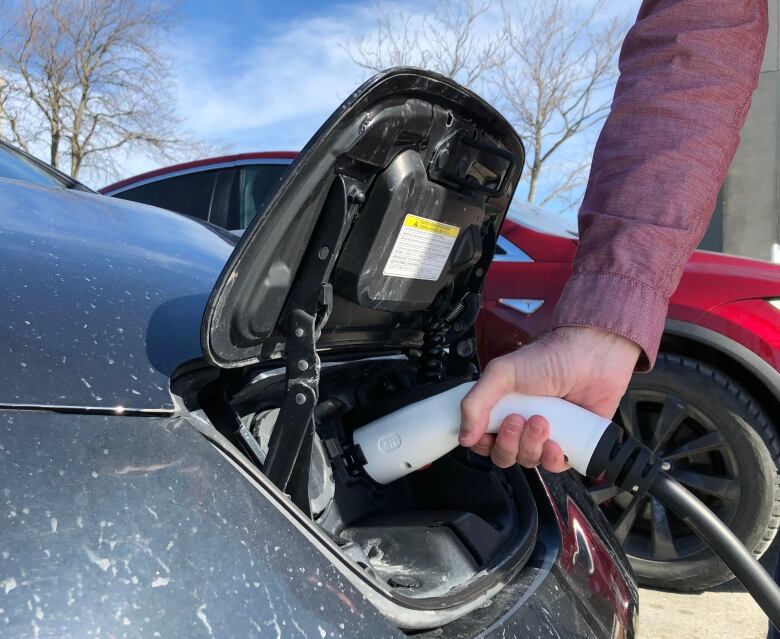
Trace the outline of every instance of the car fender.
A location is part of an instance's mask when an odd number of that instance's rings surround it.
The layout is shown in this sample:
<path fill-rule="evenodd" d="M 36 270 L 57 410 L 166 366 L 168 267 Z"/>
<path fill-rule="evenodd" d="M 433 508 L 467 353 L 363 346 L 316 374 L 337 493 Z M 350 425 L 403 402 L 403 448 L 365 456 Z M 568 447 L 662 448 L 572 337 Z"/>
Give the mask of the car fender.
<path fill-rule="evenodd" d="M 742 344 L 714 330 L 700 325 L 673 319 L 668 319 L 665 324 L 665 335 L 677 336 L 713 349 L 729 357 L 765 386 L 766 390 L 773 396 L 774 400 L 780 404 L 780 374 L 764 359 Z"/>
<path fill-rule="evenodd" d="M 0 616 L 0 635 L 17 637 L 54 636 L 63 638 L 91 636 L 198 637 L 295 636 L 314 637 L 395 637 L 400 635 L 376 610 L 283 515 L 268 497 L 190 424 L 191 417 L 94 415 L 26 410 L 0 410 L 0 522 L 0 590 L 3 594 Z"/>

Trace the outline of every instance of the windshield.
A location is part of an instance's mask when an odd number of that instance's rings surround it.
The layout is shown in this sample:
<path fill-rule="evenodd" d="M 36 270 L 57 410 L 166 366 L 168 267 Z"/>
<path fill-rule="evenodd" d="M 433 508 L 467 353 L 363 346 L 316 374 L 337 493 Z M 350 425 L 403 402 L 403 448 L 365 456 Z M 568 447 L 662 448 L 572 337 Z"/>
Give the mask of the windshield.
<path fill-rule="evenodd" d="M 512 221 L 534 231 L 569 239 L 578 238 L 577 212 L 554 212 L 515 198 L 511 204 L 507 216 Z"/>
<path fill-rule="evenodd" d="M 0 178 L 7 178 L 25 181 L 51 187 L 67 188 L 69 184 L 64 180 L 57 177 L 55 173 L 47 171 L 43 166 L 7 145 L 0 143 Z"/>

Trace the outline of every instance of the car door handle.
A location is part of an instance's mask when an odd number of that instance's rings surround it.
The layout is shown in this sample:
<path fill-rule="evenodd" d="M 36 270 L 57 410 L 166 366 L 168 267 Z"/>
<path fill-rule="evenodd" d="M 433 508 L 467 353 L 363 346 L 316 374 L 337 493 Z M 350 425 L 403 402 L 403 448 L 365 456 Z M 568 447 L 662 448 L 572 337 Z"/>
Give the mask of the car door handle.
<path fill-rule="evenodd" d="M 502 298 L 499 298 L 498 302 L 507 307 L 529 316 L 539 310 L 544 303 L 544 300 L 534 299 Z"/>

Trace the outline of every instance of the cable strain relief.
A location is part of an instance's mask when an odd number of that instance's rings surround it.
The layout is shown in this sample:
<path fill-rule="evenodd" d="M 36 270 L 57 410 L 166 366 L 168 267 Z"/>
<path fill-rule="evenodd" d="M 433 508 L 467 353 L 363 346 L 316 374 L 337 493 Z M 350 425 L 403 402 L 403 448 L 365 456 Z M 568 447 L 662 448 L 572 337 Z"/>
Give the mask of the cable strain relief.
<path fill-rule="evenodd" d="M 622 428 L 612 422 L 605 431 L 591 458 L 587 471 L 588 476 L 618 487 L 638 496 L 646 494 L 657 476 L 661 472 L 664 460 L 655 456 L 653 452 L 635 439 L 626 435 Z"/>
<path fill-rule="evenodd" d="M 623 429 L 612 421 L 607 427 L 601 437 L 592 454 L 586 470 L 586 476 L 593 480 L 601 478 L 610 460 L 613 449 L 622 442 L 624 434 Z"/>

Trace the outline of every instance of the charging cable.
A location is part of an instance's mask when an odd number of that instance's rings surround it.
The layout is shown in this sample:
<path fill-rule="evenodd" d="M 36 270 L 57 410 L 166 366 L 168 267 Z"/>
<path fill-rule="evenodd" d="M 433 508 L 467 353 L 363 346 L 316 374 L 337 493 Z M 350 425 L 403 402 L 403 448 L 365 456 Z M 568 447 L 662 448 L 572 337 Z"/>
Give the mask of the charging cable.
<path fill-rule="evenodd" d="M 491 412 L 487 432 L 495 433 L 508 415 L 517 413 L 525 418 L 542 414 L 550 424 L 550 438 L 560 446 L 574 469 L 587 477 L 617 486 L 638 496 L 649 493 L 666 505 L 727 565 L 776 627 L 780 629 L 780 587 L 732 532 L 700 500 L 666 473 L 671 465 L 625 433 L 621 427 L 580 407 L 558 398 L 529 396 L 513 393 L 502 398 Z M 460 421 L 460 402 L 475 383 L 470 382 L 404 407 L 354 431 L 353 440 L 365 461 L 364 470 L 375 481 L 386 484 L 431 463 L 457 447 Z"/>

